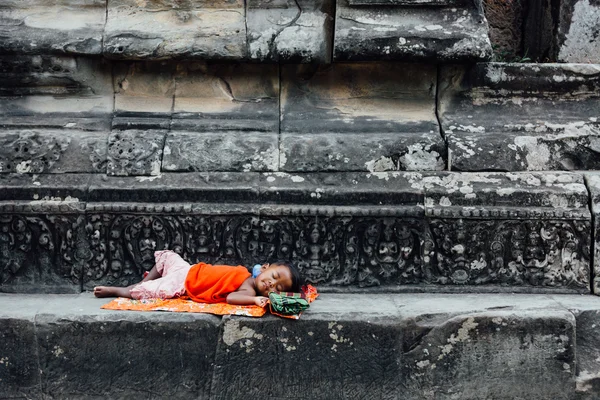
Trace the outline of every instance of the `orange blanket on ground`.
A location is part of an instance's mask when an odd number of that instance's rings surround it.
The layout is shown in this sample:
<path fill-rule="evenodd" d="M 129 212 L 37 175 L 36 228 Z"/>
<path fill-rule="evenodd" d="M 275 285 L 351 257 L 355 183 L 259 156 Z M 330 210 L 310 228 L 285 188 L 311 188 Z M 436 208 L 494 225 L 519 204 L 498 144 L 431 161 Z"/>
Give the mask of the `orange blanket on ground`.
<path fill-rule="evenodd" d="M 193 300 L 200 303 L 217 303 L 226 302 L 226 298 L 229 293 L 236 291 L 251 274 L 244 266 L 213 265 L 201 262 L 193 265 L 189 271 L 185 282 L 186 294 Z"/>
<path fill-rule="evenodd" d="M 170 299 L 153 299 L 137 300 L 125 298 L 117 298 L 102 306 L 101 309 L 114 310 L 151 311 L 184 312 L 201 313 L 209 313 L 217 315 L 238 315 L 252 317 L 262 317 L 266 312 L 268 307 L 260 307 L 255 305 L 245 306 L 233 305 L 225 303 L 215 303 L 211 304 L 199 303 L 190 300 L 186 297 Z M 317 289 L 311 285 L 307 285 L 305 292 L 307 300 L 311 303 L 318 297 Z M 300 315 L 280 315 L 281 317 L 293 319 L 299 319 Z"/>

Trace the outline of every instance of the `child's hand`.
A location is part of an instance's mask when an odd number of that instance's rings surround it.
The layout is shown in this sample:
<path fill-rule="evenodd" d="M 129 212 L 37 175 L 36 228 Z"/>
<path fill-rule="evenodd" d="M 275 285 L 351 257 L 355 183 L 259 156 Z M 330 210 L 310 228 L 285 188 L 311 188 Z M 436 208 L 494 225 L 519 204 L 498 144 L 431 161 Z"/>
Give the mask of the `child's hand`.
<path fill-rule="evenodd" d="M 254 300 L 256 305 L 261 307 L 265 307 L 267 305 L 269 300 L 268 297 L 260 296 L 256 296 Z"/>

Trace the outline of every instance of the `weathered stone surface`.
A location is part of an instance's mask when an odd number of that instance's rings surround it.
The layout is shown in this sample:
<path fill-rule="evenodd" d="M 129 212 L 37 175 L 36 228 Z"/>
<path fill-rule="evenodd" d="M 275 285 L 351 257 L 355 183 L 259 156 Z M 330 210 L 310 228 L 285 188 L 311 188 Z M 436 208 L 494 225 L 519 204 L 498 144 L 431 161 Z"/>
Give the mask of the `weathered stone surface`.
<path fill-rule="evenodd" d="M 560 2 L 560 18 L 558 26 L 558 61 L 574 63 L 600 63 L 600 4 L 594 0 L 568 0 Z"/>
<path fill-rule="evenodd" d="M 435 102 L 436 70 L 430 65 L 397 63 L 355 64 L 347 63 L 328 66 L 292 65 L 282 67 L 282 109 L 281 132 L 314 134 L 329 133 L 401 133 L 433 133 L 438 136 L 435 114 Z"/>
<path fill-rule="evenodd" d="M 7 203 L 14 201 L 27 200 L 25 201 L 44 200 L 51 200 L 62 201 L 67 199 L 83 202 L 87 201 L 88 183 L 90 179 L 90 175 L 86 174 L 66 174 L 0 174 L 0 186 L 2 189 L 0 192 L 0 201 Z"/>
<path fill-rule="evenodd" d="M 423 398 L 423 392 L 443 398 L 459 398 L 468 399 L 491 398 L 571 399 L 574 391 L 573 377 L 575 370 L 575 321 L 571 312 L 554 310 L 548 311 L 489 311 L 458 316 L 440 321 L 439 316 L 415 322 L 414 340 L 405 342 L 405 352 L 402 361 L 404 374 L 407 378 L 406 390 L 413 395 L 407 398 Z"/>
<path fill-rule="evenodd" d="M 366 7 L 349 5 L 347 0 L 337 1 L 335 28 L 334 60 L 341 61 L 391 60 L 414 61 L 432 60 L 445 61 L 473 61 L 489 59 L 492 55 L 490 42 L 488 36 L 488 25 L 482 10 L 478 9 L 474 3 L 463 7 L 443 7 L 439 8 L 419 7 Z"/>
<path fill-rule="evenodd" d="M 518 0 L 483 0 L 482 3 L 487 21 L 489 25 L 489 35 L 494 53 L 494 58 L 498 61 L 506 61 L 512 58 L 521 52 L 523 39 L 524 1 Z"/>
<path fill-rule="evenodd" d="M 407 133 L 388 133 L 367 135 L 358 133 L 330 134 L 282 134 L 280 144 L 281 153 L 279 163 L 279 170 L 290 172 L 334 171 L 369 171 L 373 172 L 392 171 L 430 171 L 443 170 L 445 166 L 446 149 L 438 135 L 431 133 L 421 134 Z"/>
<path fill-rule="evenodd" d="M 126 130 L 120 131 L 116 130 L 112 131 L 108 139 L 107 160 L 107 175 L 119 176 L 130 175 L 160 175 L 166 131 L 156 130 Z"/>
<path fill-rule="evenodd" d="M 170 59 L 175 58 L 198 59 L 241 59 L 246 57 L 246 35 L 244 2 L 240 0 L 198 1 L 185 1 L 169 0 L 139 3 L 134 0 L 110 0 L 107 5 L 108 9 L 103 46 L 103 52 L 106 57 L 124 59 Z"/>
<path fill-rule="evenodd" d="M 279 84 L 278 69 L 276 65 L 240 64 L 226 64 L 187 63 L 179 65 L 176 80 L 176 88 L 172 126 L 173 131 L 211 132 L 233 131 L 277 132 L 279 127 Z"/>
<path fill-rule="evenodd" d="M 84 219 L 75 213 L 82 208 L 76 199 L 68 199 L 61 200 L 39 200 L 30 202 L 30 206 L 40 211 L 23 214 L 12 214 L 3 212 L 0 222 L 0 237 L 3 243 L 0 292 L 35 293 L 72 293 L 80 291 L 82 262 L 88 261 L 87 241 L 84 229 Z"/>
<path fill-rule="evenodd" d="M 285 398 L 290 396 L 290 391 L 294 390 L 296 396 L 325 399 L 342 399 L 353 397 L 391 398 L 402 381 L 396 358 L 399 352 L 398 348 L 402 337 L 402 330 L 393 305 L 368 302 L 374 308 L 359 307 L 354 315 L 334 315 L 305 313 L 301 323 L 287 324 L 272 317 L 267 319 L 225 318 L 216 354 L 213 393 L 215 399 L 238 399 L 243 396 L 260 397 L 267 393 L 274 398 Z M 375 315 L 371 314 L 368 321 L 356 316 L 362 311 L 370 314 L 375 310 Z M 293 374 L 280 372 L 294 370 Z M 299 368 L 299 362 L 305 366 Z"/>
<path fill-rule="evenodd" d="M 106 169 L 106 159 L 108 132 L 89 132 L 72 129 L 38 129 L 0 131 L 0 173 L 34 173 L 38 174 L 79 172 L 84 173 L 103 173 Z"/>
<path fill-rule="evenodd" d="M 466 71 L 461 67 L 443 67 L 442 72 L 439 106 L 441 124 L 452 156 L 450 162 L 451 168 L 459 170 L 502 170 L 506 171 L 568 169 L 600 169 L 599 159 L 597 155 L 600 142 L 600 98 L 598 90 L 600 86 L 600 70 L 596 65 L 573 64 L 501 64 L 491 63 L 477 65 Z"/>
<path fill-rule="evenodd" d="M 32 361 L 35 384 L 28 375 L 16 375 L 0 388 L 2 394 L 30 397 L 128 398 L 138 396 L 141 386 L 160 397 L 234 399 L 267 393 L 272 397 L 288 397 L 292 389 L 296 397 L 323 399 L 361 398 L 422 399 L 435 395 L 440 398 L 480 399 L 485 398 L 572 399 L 581 393 L 581 368 L 594 356 L 598 338 L 593 330 L 600 304 L 600 299 L 592 296 L 562 296 L 519 295 L 370 294 L 366 295 L 323 293 L 298 322 L 268 316 L 263 318 L 217 317 L 197 314 L 116 312 L 99 309 L 108 300 L 92 298 L 91 292 L 79 295 L 1 295 L 0 335 L 26 338 L 16 347 L 8 347 L 1 357 L 4 361 L 15 362 L 25 346 L 28 357 L 17 361 Z M 182 367 L 179 374 L 164 373 L 173 368 L 173 360 Z M 292 375 L 280 373 L 283 368 L 296 371 Z M 588 398 L 593 398 L 594 392 L 588 389 Z"/>
<path fill-rule="evenodd" d="M 7 0 L 2 2 L 0 10 L 0 53 L 7 54 L 71 54 L 96 55 L 101 53 L 102 34 L 106 19 L 106 0 L 31 0 L 27 1 L 15 0 Z"/>
<path fill-rule="evenodd" d="M 278 135 L 274 133 L 232 132 L 204 133 L 178 131 L 167 135 L 162 166 L 162 170 L 167 172 L 180 171 L 236 171 L 240 172 L 257 171 L 276 171 L 278 167 L 279 155 L 278 142 Z"/>
<path fill-rule="evenodd" d="M 348 0 L 348 4 L 351 6 L 416 6 L 414 5 L 423 6 L 446 6 L 458 4 L 463 5 L 466 3 L 462 0 Z"/>
<path fill-rule="evenodd" d="M 292 174 L 280 172 L 262 174 L 260 184 L 261 189 L 260 198 L 263 203 L 278 204 L 298 204 L 331 205 L 336 206 L 335 211 L 337 215 L 351 215 L 352 207 L 359 205 L 363 208 L 374 205 L 393 206 L 397 212 L 406 207 L 406 212 L 416 216 L 424 216 L 423 207 L 418 206 L 424 204 L 424 189 L 412 183 L 413 174 L 398 172 L 368 173 L 350 173 L 342 172 L 334 174 L 328 173 Z"/>
<path fill-rule="evenodd" d="M 128 398 L 149 392 L 156 396 L 180 399 L 189 398 L 208 398 L 218 331 L 218 319 L 210 315 L 179 313 L 122 313 L 99 310 L 100 303 L 88 294 L 56 302 L 53 307 L 63 306 L 65 311 L 47 308 L 41 310 L 36 317 L 36 325 L 41 383 L 44 393 L 54 397 L 77 397 L 88 398 L 97 397 Z M 176 373 L 172 373 L 175 366 L 180 370 Z"/>
<path fill-rule="evenodd" d="M 169 129 L 171 120 L 175 91 L 175 64 L 164 62 L 132 63 L 115 63 L 114 68 L 115 114 L 112 125 L 117 129 Z"/>
<path fill-rule="evenodd" d="M 332 171 L 365 171 L 408 170 L 440 170 L 444 168 L 445 151 L 443 142 L 439 134 L 434 105 L 435 99 L 435 71 L 431 68 L 421 65 L 383 63 L 379 64 L 335 64 L 329 67 L 301 66 L 284 66 L 282 72 L 282 100 L 280 169 L 290 172 L 327 170 Z"/>
<path fill-rule="evenodd" d="M 335 1 L 331 0 L 310 1 L 306 0 L 248 0 L 247 5 L 247 19 L 249 58 L 264 61 L 299 62 L 308 62 L 329 63 L 331 59 L 331 50 L 333 29 L 332 25 Z"/>
<path fill-rule="evenodd" d="M 48 254 L 44 269 L 55 269 L 75 280 L 83 274 L 84 288 L 99 284 L 131 285 L 154 265 L 153 252 L 160 249 L 174 249 L 191 262 L 204 261 L 248 265 L 274 259 L 289 259 L 297 265 L 310 282 L 333 288 L 346 287 L 350 290 L 381 286 L 381 290 L 404 291 L 450 291 L 589 292 L 591 219 L 587 205 L 586 191 L 579 176 L 572 174 L 493 174 L 347 173 L 336 179 L 329 174 L 290 174 L 275 173 L 202 173 L 114 178 L 98 175 L 78 191 L 79 200 L 69 196 L 67 175 L 52 188 L 52 180 L 28 182 L 29 176 L 6 174 L 6 197 L 1 204 L 5 219 L 6 243 L 26 232 L 24 248 L 17 243 L 6 248 L 4 273 L 13 281 L 15 267 L 27 272 L 30 264 L 13 260 L 29 260 L 28 248 L 43 243 Z M 37 227 L 43 227 L 47 234 L 41 242 L 35 240 Z M 27 274 L 24 282 L 36 281 Z M 81 222 L 85 206 L 85 223 Z M 56 261 L 58 251 L 62 258 Z"/>
<path fill-rule="evenodd" d="M 20 298 L 11 297 L 2 294 L 0 300 L 2 307 L 0 311 L 0 379 L 0 396 L 6 398 L 37 398 L 41 397 L 40 373 L 39 369 L 35 321 L 36 305 L 19 302 Z"/>
<path fill-rule="evenodd" d="M 94 59 L 60 56 L 33 55 L 35 56 L 0 56 L 0 128 L 15 128 L 19 127 L 38 128 L 81 129 L 89 131 L 107 131 L 110 127 L 114 101 L 114 93 L 112 87 L 110 65 L 100 59 Z"/>
<path fill-rule="evenodd" d="M 423 297 L 417 294 L 410 297 L 373 295 L 359 301 L 342 295 L 323 295 L 297 323 L 289 324 L 273 319 L 258 320 L 225 318 L 217 352 L 213 390 L 217 398 L 238 398 L 242 388 L 256 396 L 265 391 L 276 397 L 286 397 L 290 387 L 305 397 L 340 399 L 350 397 L 396 398 L 401 390 L 402 399 L 421 399 L 434 393 L 441 398 L 479 399 L 484 398 L 520 398 L 544 399 L 551 398 L 567 399 L 573 397 L 575 362 L 575 320 L 571 313 L 551 301 L 544 301 L 520 310 L 519 301 L 506 303 L 474 296 L 467 299 L 445 296 Z M 300 360 L 306 360 L 311 366 L 299 369 L 292 377 L 275 372 L 297 365 Z M 493 310 L 497 307 L 514 311 Z M 339 369 L 341 359 L 345 368 Z M 548 310 L 534 310 L 545 306 Z"/>
<path fill-rule="evenodd" d="M 586 182 L 590 192 L 591 200 L 591 210 L 594 217 L 593 236 L 594 240 L 593 247 L 594 251 L 593 258 L 594 262 L 593 269 L 593 276 L 592 289 L 594 293 L 600 295 L 600 173 L 596 172 L 588 172 L 586 175 Z"/>

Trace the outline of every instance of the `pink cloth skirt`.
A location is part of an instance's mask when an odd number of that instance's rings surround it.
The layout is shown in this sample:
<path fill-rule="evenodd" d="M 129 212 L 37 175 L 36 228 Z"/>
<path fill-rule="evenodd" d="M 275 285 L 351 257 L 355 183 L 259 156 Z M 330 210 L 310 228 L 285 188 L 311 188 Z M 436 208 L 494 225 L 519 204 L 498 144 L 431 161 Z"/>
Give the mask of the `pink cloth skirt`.
<path fill-rule="evenodd" d="M 134 299 L 142 299 L 157 298 L 166 299 L 178 297 L 185 293 L 185 281 L 191 265 L 185 261 L 176 253 L 170 250 L 163 250 L 154 252 L 155 261 L 155 265 L 161 277 L 153 280 L 140 283 L 130 290 L 131 297 Z"/>

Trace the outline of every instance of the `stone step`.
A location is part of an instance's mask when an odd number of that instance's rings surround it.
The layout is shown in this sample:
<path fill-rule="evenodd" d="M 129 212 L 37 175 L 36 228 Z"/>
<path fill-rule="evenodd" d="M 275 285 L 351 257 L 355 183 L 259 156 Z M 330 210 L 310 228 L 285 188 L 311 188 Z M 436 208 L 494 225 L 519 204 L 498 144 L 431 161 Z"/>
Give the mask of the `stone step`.
<path fill-rule="evenodd" d="M 470 67 L 446 66 L 441 69 L 438 112 L 440 116 L 441 128 L 446 140 L 451 158 L 449 162 L 452 169 L 468 171 L 489 170 L 511 171 L 524 170 L 567 170 L 600 169 L 600 158 L 598 154 L 600 142 L 600 65 L 588 64 L 510 64 L 484 63 Z"/>
<path fill-rule="evenodd" d="M 97 174 L 0 174 L 0 237 L 4 244 L 1 292 L 77 292 L 101 284 L 130 285 L 154 265 L 153 251 L 172 248 L 191 263 L 201 261 L 249 266 L 275 258 L 294 261 L 308 281 L 320 285 L 323 290 L 363 292 L 372 291 L 590 293 L 593 278 L 591 246 L 594 239 L 588 192 L 581 173 L 321 173 L 293 174 L 279 173 L 183 173 L 146 177 L 109 177 Z"/>
<path fill-rule="evenodd" d="M 271 316 L 255 319 L 243 317 L 219 317 L 203 314 L 107 311 L 99 308 L 108 300 L 95 298 L 89 293 L 75 295 L 0 295 L 0 378 L 0 397 L 53 398 L 129 398 L 152 393 L 154 397 L 224 399 L 256 397 L 289 398 L 342 399 L 346 398 L 419 399 L 430 397 L 472 399 L 492 398 L 563 399 L 593 399 L 597 395 L 600 366 L 598 360 L 600 344 L 596 327 L 600 322 L 600 299 L 594 296 L 536 295 L 353 294 L 323 294 L 296 322 Z"/>
<path fill-rule="evenodd" d="M 360 10 L 351 8 L 358 4 L 332 0 L 222 0 L 141 2 L 133 0 L 37 0 L 21 1 L 9 0 L 0 4 L 0 53 L 14 55 L 89 55 L 122 60 L 196 60 L 331 63 L 332 58 L 340 60 L 371 60 L 375 55 L 394 60 L 485 60 L 491 58 L 491 48 L 487 35 L 487 24 L 481 8 L 472 3 L 454 0 L 391 1 L 396 6 L 404 6 L 405 12 L 396 7 L 390 11 L 387 6 L 390 2 L 369 2 L 369 12 L 394 14 L 389 21 L 377 21 L 366 43 L 364 33 L 356 34 L 348 19 L 369 19 Z M 354 46 L 360 51 L 350 51 Z M 416 3 L 421 9 L 414 8 Z"/>

